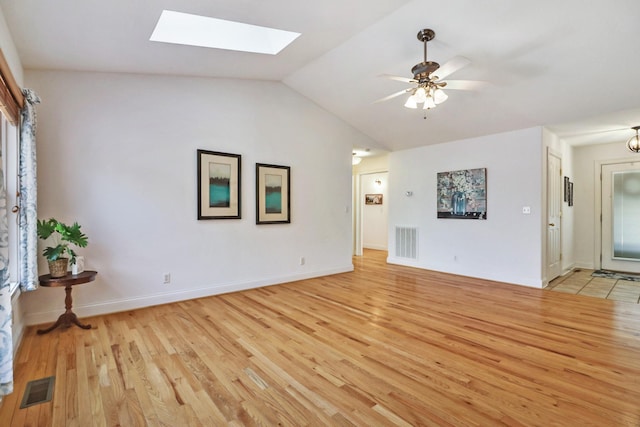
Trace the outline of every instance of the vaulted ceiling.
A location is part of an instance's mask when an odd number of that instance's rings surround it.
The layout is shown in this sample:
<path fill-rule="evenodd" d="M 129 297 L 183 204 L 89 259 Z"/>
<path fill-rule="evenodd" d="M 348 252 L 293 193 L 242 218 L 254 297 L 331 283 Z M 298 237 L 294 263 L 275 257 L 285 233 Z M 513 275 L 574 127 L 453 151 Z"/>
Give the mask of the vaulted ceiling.
<path fill-rule="evenodd" d="M 25 68 L 162 74 L 281 81 L 372 138 L 377 149 L 397 150 L 535 126 L 545 126 L 574 144 L 623 141 L 633 134 L 629 127 L 640 124 L 640 85 L 637 78 L 640 67 L 640 3 L 636 0 L 540 0 L 536 1 L 474 0 L 433 1 L 429 0 L 327 0 L 316 2 L 293 0 L 250 1 L 246 0 L 55 0 L 0 0 L 2 9 Z M 150 42 L 149 37 L 163 9 L 191 13 L 300 32 L 301 36 L 277 56 L 263 55 Z M 422 45 L 415 36 L 422 28 L 433 28 L 437 36 L 428 45 L 428 59 L 442 64 L 460 55 L 472 62 L 448 78 L 485 81 L 487 85 L 478 91 L 448 90 L 449 100 L 428 112 L 404 108 L 405 95 L 378 104 L 375 100 L 409 87 L 407 83 L 381 78 L 382 73 L 412 78 L 411 68 L 423 59 Z"/>

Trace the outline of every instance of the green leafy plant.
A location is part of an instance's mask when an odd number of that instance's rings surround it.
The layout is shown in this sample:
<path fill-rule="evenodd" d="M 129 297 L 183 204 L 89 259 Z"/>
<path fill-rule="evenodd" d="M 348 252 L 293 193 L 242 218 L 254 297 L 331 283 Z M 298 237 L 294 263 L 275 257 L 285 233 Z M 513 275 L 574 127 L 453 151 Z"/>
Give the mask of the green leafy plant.
<path fill-rule="evenodd" d="M 81 226 L 76 222 L 69 226 L 53 218 L 46 220 L 38 220 L 37 225 L 37 234 L 39 238 L 45 240 L 51 237 L 53 240 L 53 246 L 46 247 L 43 251 L 43 256 L 49 261 L 55 261 L 64 257 L 65 254 L 69 254 L 71 264 L 75 263 L 76 255 L 75 251 L 70 246 L 71 244 L 80 247 L 86 247 L 88 243 L 88 238 L 81 230 Z"/>

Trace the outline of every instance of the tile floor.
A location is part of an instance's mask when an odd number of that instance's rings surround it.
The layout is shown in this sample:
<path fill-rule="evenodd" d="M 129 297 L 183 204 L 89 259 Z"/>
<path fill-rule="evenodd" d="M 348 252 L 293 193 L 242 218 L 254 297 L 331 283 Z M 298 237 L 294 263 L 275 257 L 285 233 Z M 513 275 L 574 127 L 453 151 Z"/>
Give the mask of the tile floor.
<path fill-rule="evenodd" d="M 640 282 L 617 279 L 613 279 L 598 277 L 592 277 L 593 270 L 583 269 L 577 269 L 563 276 L 561 276 L 551 281 L 545 289 L 566 293 L 583 295 L 625 302 L 640 303 Z"/>

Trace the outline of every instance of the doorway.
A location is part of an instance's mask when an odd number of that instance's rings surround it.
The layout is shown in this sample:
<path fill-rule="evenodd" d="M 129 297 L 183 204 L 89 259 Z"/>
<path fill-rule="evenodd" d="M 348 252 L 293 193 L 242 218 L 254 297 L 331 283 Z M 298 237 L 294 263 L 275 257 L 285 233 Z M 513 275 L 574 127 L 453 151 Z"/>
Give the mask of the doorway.
<path fill-rule="evenodd" d="M 388 250 L 388 187 L 388 171 L 361 173 L 354 178 L 354 217 L 354 255 L 359 256 L 364 254 L 363 249 Z"/>
<path fill-rule="evenodd" d="M 361 187 L 364 197 L 360 197 L 363 204 L 362 211 L 362 245 L 364 249 L 387 250 L 388 246 L 388 197 L 387 199 L 388 172 L 376 173 L 361 175 Z"/>
<path fill-rule="evenodd" d="M 601 269 L 635 273 L 640 273 L 640 223 L 638 219 L 640 215 L 640 162 L 624 162 L 626 163 L 606 164 L 601 165 L 601 236 Z"/>

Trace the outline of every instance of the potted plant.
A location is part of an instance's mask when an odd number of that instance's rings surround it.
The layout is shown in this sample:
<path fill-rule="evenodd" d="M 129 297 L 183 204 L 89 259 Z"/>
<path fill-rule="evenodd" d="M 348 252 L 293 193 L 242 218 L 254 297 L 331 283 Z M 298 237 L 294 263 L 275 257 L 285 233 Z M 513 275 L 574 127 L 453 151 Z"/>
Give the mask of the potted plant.
<path fill-rule="evenodd" d="M 54 245 L 46 247 L 43 251 L 43 255 L 47 260 L 49 264 L 49 270 L 52 277 L 63 277 L 67 274 L 68 262 L 75 263 L 76 253 L 70 246 L 86 247 L 88 242 L 88 238 L 81 230 L 81 226 L 76 222 L 69 226 L 53 218 L 46 220 L 39 220 L 37 224 L 37 234 L 39 238 L 45 240 L 51 237 Z M 68 254 L 69 258 L 64 255 Z"/>

